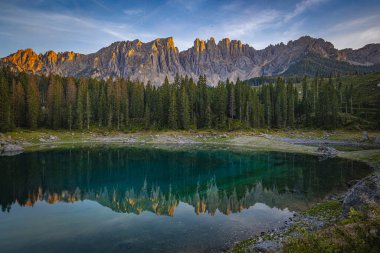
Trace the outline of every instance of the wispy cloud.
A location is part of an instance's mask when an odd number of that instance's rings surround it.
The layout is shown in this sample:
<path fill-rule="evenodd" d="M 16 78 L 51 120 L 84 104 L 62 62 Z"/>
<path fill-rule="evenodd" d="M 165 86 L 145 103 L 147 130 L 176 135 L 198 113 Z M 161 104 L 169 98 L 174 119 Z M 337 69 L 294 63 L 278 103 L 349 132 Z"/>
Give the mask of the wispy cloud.
<path fill-rule="evenodd" d="M 123 10 L 124 14 L 131 16 L 133 16 L 141 14 L 144 12 L 143 9 L 137 8 L 135 9 L 127 9 Z"/>
<path fill-rule="evenodd" d="M 330 40 L 340 49 L 345 48 L 358 48 L 370 43 L 380 42 L 380 15 L 376 13 L 377 14 L 370 15 L 363 17 L 352 18 L 351 20 L 343 20 L 333 26 L 324 33 L 323 36 Z"/>
<path fill-rule="evenodd" d="M 184 7 L 185 9 L 189 11 L 193 11 L 197 9 L 204 1 L 205 0 L 168 0 L 167 4 L 178 5 Z"/>
<path fill-rule="evenodd" d="M 356 29 L 373 25 L 379 24 L 380 18 L 380 14 L 374 14 L 376 15 L 371 15 L 363 17 L 356 18 L 352 18 L 348 20 L 345 20 L 334 25 L 328 30 L 338 32 L 345 30 L 347 30 Z"/>
<path fill-rule="evenodd" d="M 60 51 L 65 50 L 75 50 L 81 53 L 90 53 L 117 40 L 132 40 L 136 38 L 145 39 L 154 37 L 154 34 L 149 34 L 145 31 L 139 31 L 124 22 L 123 24 L 89 18 L 71 14 L 24 9 L 8 6 L 0 11 L 0 39 L 7 37 L 8 44 L 11 43 L 21 48 L 31 47 L 40 52 L 49 49 Z M 14 35 L 11 39 L 9 34 Z"/>
<path fill-rule="evenodd" d="M 98 6 L 104 10 L 109 11 L 111 10 L 109 7 L 100 0 L 92 0 L 93 4 L 94 3 Z"/>
<path fill-rule="evenodd" d="M 252 34 L 265 28 L 265 27 L 274 23 L 278 20 L 279 12 L 275 10 L 265 10 L 260 12 L 259 12 L 254 15 L 250 17 L 246 17 L 243 21 L 239 19 L 231 22 L 226 22 L 223 26 L 223 33 L 224 33 L 231 37 L 239 37 L 244 36 L 248 34 Z"/>
<path fill-rule="evenodd" d="M 295 8 L 292 12 L 287 14 L 284 19 L 286 22 L 303 13 L 307 10 L 317 5 L 327 1 L 328 0 L 304 0 L 296 4 Z"/>

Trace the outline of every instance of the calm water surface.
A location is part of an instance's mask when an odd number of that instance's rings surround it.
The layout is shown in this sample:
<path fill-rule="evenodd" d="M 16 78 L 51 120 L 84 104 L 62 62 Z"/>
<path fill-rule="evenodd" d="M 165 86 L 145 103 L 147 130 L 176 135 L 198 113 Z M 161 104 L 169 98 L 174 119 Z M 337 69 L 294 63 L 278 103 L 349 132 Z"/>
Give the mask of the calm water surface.
<path fill-rule="evenodd" d="M 215 149 L 179 151 L 167 151 L 151 148 L 132 147 L 126 148 L 87 148 L 28 153 L 10 157 L 0 157 L 0 252 L 210 252 L 222 249 L 231 242 L 248 238 L 255 234 L 281 226 L 295 211 L 302 210 L 332 193 L 344 190 L 348 181 L 365 177 L 372 169 L 361 163 L 338 159 L 319 161 L 317 157 L 284 153 L 242 152 Z"/>

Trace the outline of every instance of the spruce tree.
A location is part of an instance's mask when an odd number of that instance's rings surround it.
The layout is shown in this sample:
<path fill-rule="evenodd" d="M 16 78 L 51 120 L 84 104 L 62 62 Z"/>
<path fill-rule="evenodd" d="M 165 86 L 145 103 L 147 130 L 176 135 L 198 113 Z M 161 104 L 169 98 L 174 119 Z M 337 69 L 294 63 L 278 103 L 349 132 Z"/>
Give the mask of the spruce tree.
<path fill-rule="evenodd" d="M 11 130 L 12 123 L 11 120 L 11 103 L 9 91 L 9 84 L 4 74 L 3 76 L 3 72 L 0 77 L 0 131 L 6 131 Z"/>
<path fill-rule="evenodd" d="M 70 132 L 71 131 L 73 126 L 74 120 L 75 105 L 77 93 L 77 88 L 75 82 L 73 78 L 69 78 L 67 81 L 66 93 L 66 97 L 67 119 L 67 124 L 69 128 Z"/>
<path fill-rule="evenodd" d="M 288 84 L 287 85 L 287 121 L 287 125 L 290 127 L 294 127 L 295 116 L 294 115 L 294 90 L 293 85 L 294 84 L 290 83 Z"/>
<path fill-rule="evenodd" d="M 145 106 L 144 119 L 144 126 L 145 130 L 148 130 L 150 128 L 151 124 L 151 118 L 150 109 L 149 105 L 147 105 Z"/>
<path fill-rule="evenodd" d="M 271 127 L 272 115 L 272 101 L 270 91 L 270 87 L 266 85 L 265 85 L 262 90 L 262 91 L 264 94 L 264 104 L 265 110 L 264 108 L 265 115 L 265 119 L 266 125 L 269 129 Z"/>
<path fill-rule="evenodd" d="M 37 80 L 35 76 L 30 76 L 28 79 L 27 90 L 26 94 L 27 110 L 27 117 L 28 125 L 30 129 L 36 129 L 38 125 L 39 111 L 40 107 L 39 94 L 39 90 L 37 84 Z"/>
<path fill-rule="evenodd" d="M 176 94 L 176 90 L 174 89 L 172 89 L 170 93 L 169 109 L 168 118 L 168 125 L 170 129 L 177 129 L 178 126 L 177 121 L 178 116 L 177 115 L 177 111 Z"/>
<path fill-rule="evenodd" d="M 190 119 L 190 114 L 189 99 L 186 90 L 186 88 L 183 84 L 180 89 L 180 102 L 181 102 L 179 106 L 180 106 L 180 110 L 181 126 L 184 129 L 189 129 Z"/>
<path fill-rule="evenodd" d="M 83 129 L 84 123 L 84 107 L 86 95 L 86 90 L 87 89 L 86 85 L 84 78 L 80 79 L 78 86 L 77 98 L 76 105 L 76 125 L 78 129 Z"/>
<path fill-rule="evenodd" d="M 13 79 L 12 84 L 12 88 L 13 92 L 12 93 L 12 97 L 14 125 L 17 127 L 22 127 L 26 126 L 25 118 L 26 112 L 26 100 L 25 91 L 23 86 L 20 82 Z"/>

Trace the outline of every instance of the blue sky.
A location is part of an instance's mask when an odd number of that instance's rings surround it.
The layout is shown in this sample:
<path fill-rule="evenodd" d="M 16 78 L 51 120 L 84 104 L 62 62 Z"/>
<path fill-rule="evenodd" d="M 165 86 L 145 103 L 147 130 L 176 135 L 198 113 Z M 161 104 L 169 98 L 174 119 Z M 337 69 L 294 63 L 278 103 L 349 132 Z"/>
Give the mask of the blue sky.
<path fill-rule="evenodd" d="M 207 39 L 212 36 L 217 40 L 227 37 L 247 43 L 257 49 L 261 49 L 269 45 L 296 39 L 303 35 L 321 37 L 333 43 L 339 49 L 350 47 L 358 48 L 370 43 L 380 43 L 380 0 L 359 1 L 345 0 L 294 0 L 254 1 L 242 0 L 238 1 L 174 0 L 142 1 L 76 0 L 0 0 L 0 58 L 21 49 L 31 48 L 38 52 L 44 52 L 48 50 L 63 51 L 73 51 L 83 53 L 92 53 L 116 41 L 140 39 L 145 43 L 159 37 L 173 36 L 176 46 L 181 50 L 191 47 L 195 38 Z"/>

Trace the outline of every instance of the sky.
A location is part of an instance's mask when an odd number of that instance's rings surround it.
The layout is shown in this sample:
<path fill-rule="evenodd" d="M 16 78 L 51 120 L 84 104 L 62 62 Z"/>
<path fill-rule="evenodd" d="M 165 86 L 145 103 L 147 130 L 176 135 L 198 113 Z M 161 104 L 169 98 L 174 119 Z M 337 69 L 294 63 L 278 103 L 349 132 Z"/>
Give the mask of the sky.
<path fill-rule="evenodd" d="M 175 44 L 182 51 L 192 46 L 196 37 L 205 40 L 213 36 L 217 42 L 223 38 L 237 39 L 252 46 L 256 49 L 262 49 L 269 45 L 296 39 L 304 35 L 321 38 L 331 42 L 339 49 L 348 48 L 359 48 L 370 43 L 380 43 L 380 0 L 275 0 L 271 1 L 241 0 L 235 1 L 229 0 L 158 0 L 154 1 L 132 0 L 117 1 L 103 0 L 0 0 L 0 57 L 4 57 L 20 49 L 31 48 L 38 53 L 43 53 L 48 50 L 61 51 L 72 51 L 82 53 L 92 53 L 116 41 L 139 39 L 145 43 L 158 38 L 173 37 Z"/>

